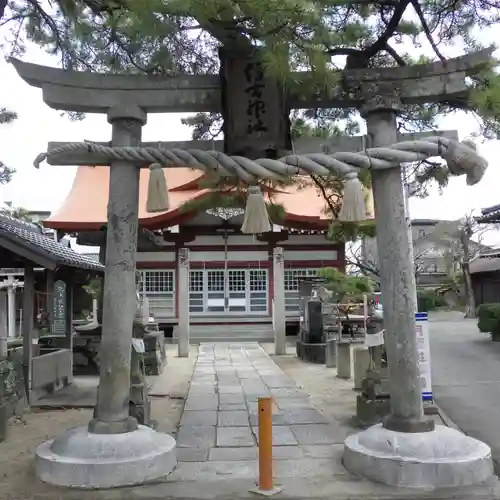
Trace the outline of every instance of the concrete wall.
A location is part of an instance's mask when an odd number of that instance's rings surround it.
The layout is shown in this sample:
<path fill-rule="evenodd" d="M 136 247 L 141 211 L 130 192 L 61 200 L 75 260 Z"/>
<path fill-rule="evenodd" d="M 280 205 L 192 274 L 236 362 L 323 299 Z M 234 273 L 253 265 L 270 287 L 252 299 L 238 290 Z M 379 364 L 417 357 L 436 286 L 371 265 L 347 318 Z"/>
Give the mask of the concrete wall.
<path fill-rule="evenodd" d="M 70 384 L 73 379 L 73 364 L 72 360 L 73 354 L 70 350 L 64 349 L 45 349 L 41 348 L 39 356 L 33 357 L 32 364 L 32 400 L 33 402 L 62 388 Z"/>

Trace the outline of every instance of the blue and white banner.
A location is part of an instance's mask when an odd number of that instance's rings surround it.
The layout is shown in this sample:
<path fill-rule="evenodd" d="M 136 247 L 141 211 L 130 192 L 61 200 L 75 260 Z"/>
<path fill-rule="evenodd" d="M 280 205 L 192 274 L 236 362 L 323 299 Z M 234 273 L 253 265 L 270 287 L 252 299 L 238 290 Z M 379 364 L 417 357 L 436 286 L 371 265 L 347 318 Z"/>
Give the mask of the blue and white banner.
<path fill-rule="evenodd" d="M 432 401 L 433 399 L 431 375 L 431 369 L 430 348 L 428 322 L 428 314 L 424 312 L 415 314 L 416 326 L 416 334 L 418 355 L 418 359 L 422 398 L 425 401 Z"/>

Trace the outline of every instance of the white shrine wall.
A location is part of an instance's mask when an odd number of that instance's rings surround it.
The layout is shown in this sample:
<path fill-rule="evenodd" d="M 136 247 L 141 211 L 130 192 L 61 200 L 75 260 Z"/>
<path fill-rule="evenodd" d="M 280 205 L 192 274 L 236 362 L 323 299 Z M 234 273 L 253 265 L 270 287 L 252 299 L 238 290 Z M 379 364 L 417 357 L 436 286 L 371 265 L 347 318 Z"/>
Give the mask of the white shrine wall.
<path fill-rule="evenodd" d="M 182 246 L 190 250 L 190 289 L 191 313 L 192 320 L 210 315 L 212 320 L 227 321 L 243 315 L 250 316 L 271 318 L 272 312 L 273 278 L 272 254 L 274 246 L 282 246 L 284 251 L 286 315 L 289 322 L 298 319 L 298 278 L 305 275 L 314 276 L 324 267 L 344 267 L 342 246 L 337 245 L 326 239 L 323 234 L 289 234 L 287 239 L 274 244 L 260 240 L 252 235 L 228 233 L 226 243 L 222 232 L 218 234 L 199 234 L 191 241 L 186 241 Z M 179 296 L 178 298 L 177 254 L 176 246 L 172 243 L 162 251 L 148 252 L 137 252 L 137 268 L 141 275 L 142 291 L 149 300 L 151 311 L 160 322 L 177 323 Z M 219 274 L 226 268 L 234 281 L 236 275 L 241 275 L 239 279 L 248 281 L 247 308 L 243 311 L 211 311 L 207 305 L 201 306 L 201 295 L 196 295 L 197 287 L 214 287 L 213 279 L 220 279 Z M 267 306 L 258 312 L 251 292 L 252 282 L 258 270 L 265 270 Z M 211 293 L 208 288 L 204 288 L 203 299 L 206 303 Z"/>

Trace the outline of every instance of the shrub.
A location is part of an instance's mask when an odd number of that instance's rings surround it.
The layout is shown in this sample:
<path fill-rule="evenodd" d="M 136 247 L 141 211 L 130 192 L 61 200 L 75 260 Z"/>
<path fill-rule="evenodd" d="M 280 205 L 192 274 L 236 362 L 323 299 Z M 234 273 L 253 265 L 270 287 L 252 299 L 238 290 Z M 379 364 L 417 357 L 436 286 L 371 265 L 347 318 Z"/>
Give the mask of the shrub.
<path fill-rule="evenodd" d="M 435 307 L 445 307 L 448 305 L 447 302 L 442 294 L 435 294 Z"/>
<path fill-rule="evenodd" d="M 419 312 L 427 312 L 435 309 L 439 307 L 443 307 L 447 305 L 443 295 L 437 294 L 435 290 L 417 290 L 417 303 Z"/>
<path fill-rule="evenodd" d="M 425 290 L 417 290 L 417 304 L 419 312 L 427 312 L 436 308 L 436 294 L 431 291 Z"/>
<path fill-rule="evenodd" d="M 478 311 L 478 327 L 480 331 L 484 333 L 488 333 L 492 335 L 492 340 L 499 341 L 500 339 L 500 303 L 491 303 L 489 304 L 483 304 L 479 306 Z"/>

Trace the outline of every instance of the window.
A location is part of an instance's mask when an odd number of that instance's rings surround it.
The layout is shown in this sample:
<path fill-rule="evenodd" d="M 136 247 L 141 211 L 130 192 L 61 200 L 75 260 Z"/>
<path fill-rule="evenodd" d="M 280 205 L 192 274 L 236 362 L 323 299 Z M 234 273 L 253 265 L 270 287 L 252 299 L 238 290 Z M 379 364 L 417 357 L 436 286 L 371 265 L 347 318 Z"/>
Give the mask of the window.
<path fill-rule="evenodd" d="M 189 273 L 189 292 L 203 292 L 204 278 L 204 272 L 200 270 L 191 270 Z"/>
<path fill-rule="evenodd" d="M 175 313 L 175 275 L 173 270 L 142 270 L 137 272 L 136 276 L 137 288 L 141 297 L 148 297 L 150 312 L 157 318 L 164 318 L 173 316 Z"/>
<path fill-rule="evenodd" d="M 163 293 L 172 292 L 174 288 L 173 283 L 173 271 L 144 271 L 143 280 L 143 291 L 148 294 L 149 293 Z"/>
<path fill-rule="evenodd" d="M 250 270 L 250 280 L 249 278 L 250 286 L 250 292 L 259 291 L 267 291 L 267 270 Z"/>
<path fill-rule="evenodd" d="M 284 283 L 285 287 L 285 291 L 299 291 L 299 282 L 301 278 L 308 277 L 314 277 L 318 275 L 318 269 L 285 269 Z"/>
<path fill-rule="evenodd" d="M 300 308 L 298 291 L 299 291 L 299 280 L 306 277 L 313 277 L 317 276 L 320 269 L 308 268 L 310 269 L 285 269 L 284 283 L 285 293 L 285 308 L 288 313 L 293 314 L 298 314 Z"/>

